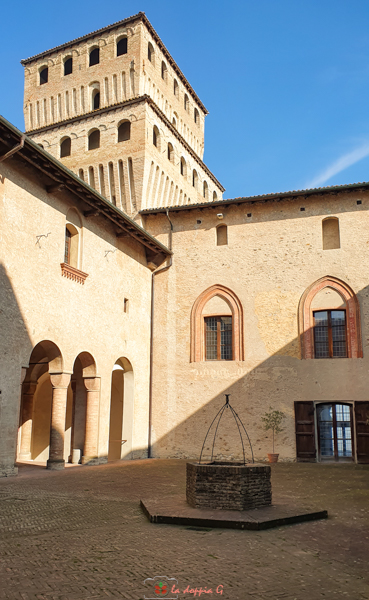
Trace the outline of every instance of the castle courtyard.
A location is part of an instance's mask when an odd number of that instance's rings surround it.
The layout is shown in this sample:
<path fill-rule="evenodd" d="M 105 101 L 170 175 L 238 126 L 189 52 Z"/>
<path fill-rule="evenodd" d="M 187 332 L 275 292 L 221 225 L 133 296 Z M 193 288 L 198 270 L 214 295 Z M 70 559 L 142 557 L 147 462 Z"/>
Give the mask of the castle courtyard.
<path fill-rule="evenodd" d="M 36 464 L 20 464 L 18 477 L 0 479 L 0 599 L 33 600 L 143 599 L 145 594 L 144 579 L 158 575 L 178 579 L 179 598 L 194 598 L 193 590 L 202 588 L 213 593 L 202 594 L 202 598 L 222 597 L 231 600 L 336 600 L 341 599 L 360 600 L 369 598 L 367 559 L 369 547 L 369 517 L 367 508 L 369 496 L 368 465 L 289 463 L 278 463 L 272 467 L 273 492 L 298 504 L 329 510 L 329 519 L 261 531 L 239 531 L 150 524 L 140 508 L 140 498 L 172 495 L 185 490 L 185 460 L 154 460 L 120 461 L 89 467 L 71 466 L 60 472 L 49 472 Z"/>

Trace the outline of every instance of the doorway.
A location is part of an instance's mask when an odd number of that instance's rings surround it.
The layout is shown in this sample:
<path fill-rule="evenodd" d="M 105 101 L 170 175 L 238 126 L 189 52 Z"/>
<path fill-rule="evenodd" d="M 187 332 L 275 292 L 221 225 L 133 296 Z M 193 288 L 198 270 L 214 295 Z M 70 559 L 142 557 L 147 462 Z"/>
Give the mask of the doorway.
<path fill-rule="evenodd" d="M 353 421 L 352 406 L 348 404 L 331 403 L 327 404 L 321 404 L 317 406 L 318 438 L 320 461 L 350 461 L 354 459 L 353 438 L 352 434 L 353 430 Z"/>

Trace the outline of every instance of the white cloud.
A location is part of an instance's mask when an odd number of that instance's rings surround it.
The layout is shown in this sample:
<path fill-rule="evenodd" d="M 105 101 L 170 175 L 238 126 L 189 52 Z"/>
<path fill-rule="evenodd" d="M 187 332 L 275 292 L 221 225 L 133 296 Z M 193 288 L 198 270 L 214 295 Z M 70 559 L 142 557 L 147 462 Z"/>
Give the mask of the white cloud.
<path fill-rule="evenodd" d="M 336 160 L 312 180 L 308 183 L 307 188 L 312 188 L 319 187 L 326 183 L 330 178 L 363 159 L 369 155 L 369 141 L 359 147 Z"/>

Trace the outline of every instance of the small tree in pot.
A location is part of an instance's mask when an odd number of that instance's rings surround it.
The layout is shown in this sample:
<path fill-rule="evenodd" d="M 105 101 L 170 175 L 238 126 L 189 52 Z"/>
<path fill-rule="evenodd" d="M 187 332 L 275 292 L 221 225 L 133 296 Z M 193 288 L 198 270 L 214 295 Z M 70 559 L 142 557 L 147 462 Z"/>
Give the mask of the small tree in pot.
<path fill-rule="evenodd" d="M 268 455 L 269 462 L 277 462 L 279 455 L 274 453 L 274 448 L 275 436 L 283 431 L 284 427 L 281 427 L 282 420 L 284 419 L 285 415 L 282 411 L 274 410 L 270 406 L 270 412 L 266 412 L 261 418 L 263 422 L 263 426 L 265 431 L 273 430 L 272 431 L 273 449 L 273 453 Z"/>

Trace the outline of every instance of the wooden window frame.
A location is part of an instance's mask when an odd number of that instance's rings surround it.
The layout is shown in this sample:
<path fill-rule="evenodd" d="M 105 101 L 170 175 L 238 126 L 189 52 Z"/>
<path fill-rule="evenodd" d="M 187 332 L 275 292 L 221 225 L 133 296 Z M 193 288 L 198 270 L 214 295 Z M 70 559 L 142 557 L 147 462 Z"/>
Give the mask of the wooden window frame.
<path fill-rule="evenodd" d="M 354 408 L 353 403 L 339 401 L 333 402 L 328 401 L 326 402 L 320 402 L 315 405 L 316 413 L 317 433 L 318 453 L 318 458 L 319 462 L 351 462 L 349 461 L 355 462 L 356 451 L 354 417 Z M 337 419 L 335 405 L 341 405 L 348 406 L 350 410 L 351 443 L 351 457 L 338 457 Z M 332 426 L 335 432 L 333 437 L 334 449 L 334 456 L 330 458 L 322 457 L 321 452 L 320 425 L 319 408 L 323 406 L 330 406 L 334 407 L 332 414 Z"/>
<path fill-rule="evenodd" d="M 301 297 L 298 310 L 299 320 L 299 333 L 301 345 L 301 359 L 315 359 L 314 344 L 314 325 L 312 303 L 315 296 L 324 288 L 329 287 L 338 293 L 341 297 L 346 311 L 347 342 L 347 358 L 363 358 L 360 312 L 360 306 L 356 295 L 349 285 L 335 277 L 329 276 L 325 276 L 315 282 L 307 288 Z M 317 307 L 314 312 L 319 310 Z"/>
<path fill-rule="evenodd" d="M 234 360 L 233 356 L 234 352 L 233 345 L 233 319 L 232 315 L 227 314 L 225 315 L 203 315 L 204 327 L 204 341 L 205 357 L 205 361 L 229 361 Z M 206 358 L 207 351 L 206 348 L 206 319 L 210 319 L 208 318 L 213 318 L 217 320 L 217 359 L 210 359 Z M 232 326 L 231 331 L 232 335 L 231 344 L 231 358 L 223 359 L 221 357 L 221 318 L 231 318 L 232 322 Z"/>
<path fill-rule="evenodd" d="M 218 296 L 226 302 L 230 308 L 231 314 L 225 316 L 232 316 L 232 361 L 244 361 L 243 309 L 240 301 L 236 294 L 228 288 L 220 284 L 216 284 L 206 289 L 198 296 L 193 305 L 191 312 L 191 329 L 190 352 L 190 362 L 204 362 L 205 360 L 204 316 L 212 316 L 210 315 L 204 315 L 203 312 L 208 301 L 215 296 Z"/>
<path fill-rule="evenodd" d="M 349 335 L 347 319 L 347 313 L 346 308 L 323 308 L 321 309 L 316 309 L 312 310 L 313 315 L 314 331 L 314 357 L 321 359 L 327 358 L 332 359 L 348 358 L 348 335 Z M 332 331 L 331 312 L 333 311 L 339 311 L 345 313 L 345 341 L 346 355 L 343 357 L 333 356 L 333 338 Z M 329 356 L 325 357 L 317 357 L 316 354 L 315 325 L 315 312 L 328 312 L 328 346 Z"/>

